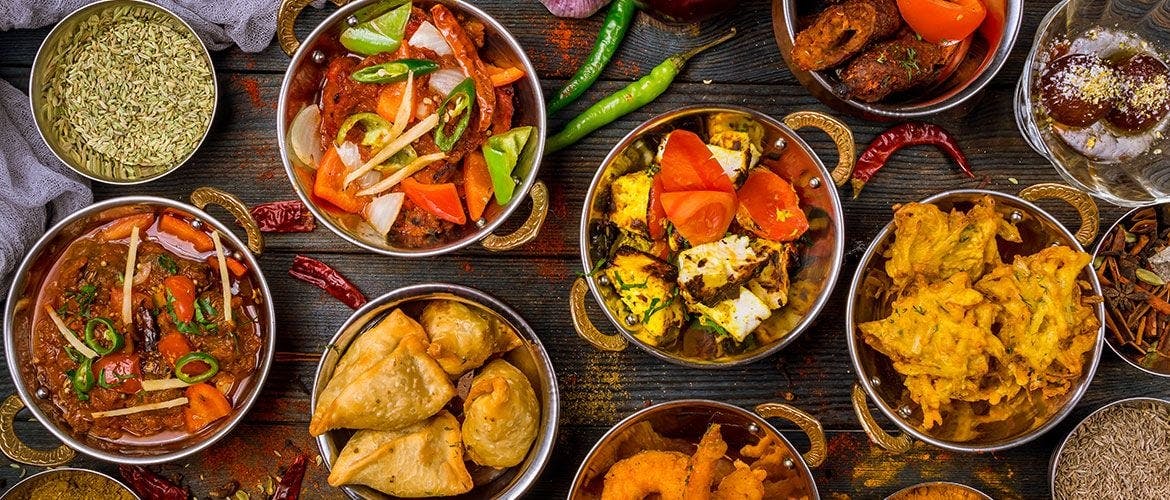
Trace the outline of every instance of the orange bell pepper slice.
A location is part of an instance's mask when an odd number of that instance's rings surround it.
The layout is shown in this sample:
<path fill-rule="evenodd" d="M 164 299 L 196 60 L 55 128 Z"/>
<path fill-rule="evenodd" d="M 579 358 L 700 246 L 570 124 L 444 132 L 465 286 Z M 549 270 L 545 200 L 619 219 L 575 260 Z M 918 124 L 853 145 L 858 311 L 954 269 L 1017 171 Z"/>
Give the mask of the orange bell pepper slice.
<path fill-rule="evenodd" d="M 213 251 L 215 247 L 212 238 L 205 232 L 192 226 L 189 222 L 169 214 L 163 214 L 159 221 L 158 230 L 176 237 L 181 240 L 191 243 L 196 251 L 201 252 Z"/>
<path fill-rule="evenodd" d="M 464 171 L 464 188 L 468 211 L 471 220 L 478 220 L 482 215 L 494 192 L 493 186 L 486 160 L 480 151 L 471 151 L 465 158 L 463 163 Z"/>
<path fill-rule="evenodd" d="M 436 184 L 423 184 L 411 178 L 405 178 L 400 185 L 402 191 L 412 202 L 441 219 L 461 225 L 466 223 L 466 218 L 456 186 L 452 183 Z"/>
<path fill-rule="evenodd" d="M 314 196 L 331 204 L 339 209 L 349 213 L 360 213 L 368 202 L 355 194 L 360 190 L 356 182 L 347 187 L 343 187 L 344 179 L 348 172 L 347 168 L 337 152 L 336 148 L 331 146 L 322 158 L 316 172 L 313 189 Z"/>
<path fill-rule="evenodd" d="M 199 383 L 187 387 L 186 392 L 188 404 L 184 411 L 184 418 L 187 432 L 195 433 L 219 419 L 230 415 L 232 408 L 231 404 L 223 394 L 216 388 L 206 383 Z"/>

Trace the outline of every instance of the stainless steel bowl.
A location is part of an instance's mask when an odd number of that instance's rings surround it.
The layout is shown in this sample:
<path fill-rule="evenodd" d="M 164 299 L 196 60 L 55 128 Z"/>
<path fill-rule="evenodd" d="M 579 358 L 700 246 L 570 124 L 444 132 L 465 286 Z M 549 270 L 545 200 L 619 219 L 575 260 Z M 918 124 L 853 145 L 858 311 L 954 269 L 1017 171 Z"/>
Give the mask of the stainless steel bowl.
<path fill-rule="evenodd" d="M 889 358 L 872 348 L 862 340 L 858 324 L 884 317 L 885 305 L 867 283 L 879 276 L 885 276 L 883 253 L 893 240 L 894 229 L 891 221 L 875 238 L 860 261 L 850 289 L 846 312 L 848 350 L 860 383 L 854 386 L 852 403 L 863 428 L 874 442 L 891 451 L 902 452 L 909 449 L 912 440 L 905 434 L 895 437 L 885 433 L 870 413 L 867 397 L 872 399 L 881 412 L 907 434 L 935 446 L 957 452 L 991 452 L 1015 447 L 1028 442 L 1053 428 L 1070 413 L 1088 388 L 1094 375 L 1103 349 L 1104 325 L 1098 330 L 1094 348 L 1085 355 L 1083 372 L 1067 395 L 1049 408 L 1049 414 L 1040 416 L 1020 414 L 1004 422 L 982 430 L 985 434 L 973 440 L 960 440 L 938 435 L 938 427 L 933 432 L 920 430 L 917 425 L 922 412 L 905 394 L 903 377 L 896 372 Z M 1094 241 L 1098 222 L 1096 206 L 1086 194 L 1063 185 L 1041 184 L 1023 190 L 1020 197 L 987 190 L 957 190 L 945 192 L 922 200 L 946 211 L 956 208 L 967 209 L 984 196 L 992 196 L 999 212 L 1017 224 L 1024 242 L 1001 251 L 1004 259 L 1009 260 L 1015 255 L 1028 255 L 1051 245 L 1064 245 L 1083 252 L 1082 245 Z M 1083 224 L 1075 236 L 1048 213 L 1031 202 L 1043 198 L 1057 198 L 1067 201 L 1079 210 Z M 1091 266 L 1086 266 L 1080 278 L 1091 285 L 1093 293 L 1100 296 L 1100 285 Z M 1104 308 L 1098 303 L 1095 308 L 1099 321 L 1104 324 Z"/>
<path fill-rule="evenodd" d="M 867 119 L 885 121 L 902 121 L 921 118 L 955 108 L 966 102 L 988 85 L 1007 61 L 1020 29 L 1023 12 L 1023 0 L 1007 0 L 1004 30 L 999 43 L 966 78 L 953 77 L 946 82 L 944 87 L 924 93 L 920 97 L 896 102 L 868 103 L 846 97 L 838 89 L 841 85 L 826 72 L 812 72 L 800 70 L 792 63 L 792 51 L 796 35 L 800 28 L 801 17 L 814 13 L 807 7 L 816 6 L 817 2 L 801 2 L 793 0 L 772 0 L 772 17 L 774 34 L 781 54 L 793 75 L 817 98 L 834 109 Z M 822 7 L 829 3 L 819 2 Z"/>
<path fill-rule="evenodd" d="M 1053 450 L 1049 466 L 1050 490 L 1053 499 L 1059 498 L 1056 495 L 1056 474 L 1058 465 L 1070 438 L 1090 420 L 1099 413 L 1118 406 L 1125 406 L 1144 403 L 1170 408 L 1170 401 L 1158 398 L 1146 397 L 1134 397 L 1120 400 L 1109 403 L 1097 409 L 1082 419 L 1061 441 L 1059 446 Z M 1110 464 L 1114 467 L 1125 467 L 1125 464 Z M 1115 492 L 1120 494 L 1123 492 Z"/>
<path fill-rule="evenodd" d="M 573 282 L 570 299 L 572 317 L 577 333 L 600 350 L 623 351 L 631 341 L 658 358 L 684 366 L 702 368 L 726 367 L 750 363 L 774 353 L 788 345 L 812 324 L 828 299 L 837 280 L 844 253 L 844 231 L 842 210 L 836 187 L 848 180 L 856 160 L 852 132 L 842 122 L 823 114 L 803 111 L 787 115 L 782 123 L 758 111 L 734 106 L 691 106 L 672 111 L 651 119 L 638 126 L 619 142 L 601 164 L 591 183 L 583 206 L 580 227 L 580 252 L 585 275 Z M 682 125 L 716 113 L 728 113 L 745 116 L 757 121 L 765 128 L 765 154 L 780 154 L 780 162 L 792 171 L 789 178 L 814 226 L 807 234 L 812 243 L 798 255 L 791 281 L 792 299 L 773 315 L 780 315 L 775 340 L 738 355 L 711 360 L 687 357 L 640 341 L 623 321 L 620 302 L 610 287 L 601 287 L 593 269 L 602 256 L 592 254 L 590 232 L 593 223 L 606 217 L 602 195 L 614 179 L 626 173 L 632 167 L 626 156 L 644 147 L 647 137 L 669 131 Z M 793 129 L 816 127 L 828 133 L 838 146 L 839 163 L 831 174 L 810 147 Z M 586 296 L 590 292 L 619 334 L 604 334 L 593 325 L 586 311 Z"/>
<path fill-rule="evenodd" d="M 34 499 L 33 494 L 38 487 L 48 480 L 63 479 L 67 480 L 75 478 L 88 476 L 87 480 L 103 482 L 122 492 L 130 498 L 141 499 L 136 493 L 119 481 L 108 475 L 95 471 L 76 468 L 58 468 L 45 470 L 27 477 L 17 483 L 0 496 L 0 500 L 15 500 Z"/>
<path fill-rule="evenodd" d="M 626 457 L 619 455 L 619 448 L 627 434 L 645 423 L 663 437 L 682 440 L 697 444 L 710 424 L 720 424 L 722 437 L 728 443 L 728 452 L 734 457 L 744 445 L 753 445 L 769 437 L 785 447 L 787 452 L 783 463 L 801 478 L 803 485 L 796 493 L 796 497 L 819 499 L 819 493 L 810 468 L 819 467 L 827 457 L 827 444 L 822 426 L 816 418 L 789 405 L 778 403 L 765 403 L 757 406 L 754 412 L 721 402 L 706 400 L 678 400 L 657 404 L 632 414 L 612 427 L 591 450 L 579 468 L 570 488 L 568 498 L 572 500 L 600 499 L 606 473 L 613 464 Z M 810 450 L 802 454 L 778 431 L 765 419 L 780 417 L 798 425 L 806 434 L 810 442 Z"/>
<path fill-rule="evenodd" d="M 513 199 L 508 205 L 476 222 L 478 229 L 455 241 L 434 248 L 408 248 L 392 246 L 380 235 L 318 206 L 312 195 L 312 181 L 304 169 L 293 164 L 287 138 L 291 122 L 304 106 L 314 104 L 325 69 L 326 56 L 336 44 L 335 40 L 346 27 L 374 17 L 401 3 L 393 0 L 359 0 L 351 2 L 329 16 L 302 43 L 295 38 L 294 25 L 297 15 L 311 0 L 283 0 L 277 17 L 278 39 L 282 47 L 292 58 L 282 84 L 277 113 L 278 141 L 285 170 L 297 194 L 320 222 L 345 240 L 369 251 L 397 257 L 427 257 L 452 252 L 478 242 L 492 251 L 511 250 L 536 238 L 548 210 L 548 189 L 536 177 L 543 156 L 546 126 L 545 105 L 537 74 L 521 46 L 503 25 L 466 0 L 427 0 L 420 2 L 428 5 L 443 4 L 456 13 L 481 22 L 485 27 L 485 50 L 497 60 L 508 60 L 525 71 L 525 77 L 516 83 L 515 124 L 534 126 L 535 130 L 517 165 L 514 176 L 520 180 Z M 531 212 L 525 223 L 512 234 L 501 236 L 493 234 L 523 204 L 525 192 L 532 198 Z"/>
<path fill-rule="evenodd" d="M 29 86 L 30 104 L 38 131 L 45 143 L 58 159 L 78 174 L 93 180 L 110 184 L 125 185 L 139 184 L 158 179 L 176 170 L 190 159 L 206 139 L 214 119 L 218 103 L 218 87 L 215 69 L 206 46 L 187 23 L 164 6 L 143 0 L 102 0 L 81 7 L 69 14 L 50 31 L 38 50 L 30 73 Z M 63 145 L 63 140 L 55 130 L 49 114 L 51 107 L 57 105 L 48 101 L 45 95 L 45 88 L 48 80 L 56 77 L 56 65 L 59 58 L 55 53 L 60 45 L 71 43 L 78 26 L 92 15 L 106 12 L 120 8 L 137 8 L 157 12 L 162 19 L 167 19 L 171 28 L 195 40 L 202 49 L 202 58 L 210 71 L 213 90 L 213 106 L 199 142 L 177 162 L 160 172 L 141 177 L 127 178 L 110 177 L 87 169 L 82 158 Z"/>
<path fill-rule="evenodd" d="M 478 484 L 468 493 L 448 498 L 460 499 L 483 498 L 520 498 L 535 482 L 551 457 L 559 422 L 559 393 L 555 373 L 549 357 L 537 335 L 519 314 L 499 300 L 479 290 L 453 284 L 435 283 L 409 286 L 395 290 L 372 300 L 352 315 L 340 328 L 331 340 L 318 365 L 311 401 L 311 408 L 316 408 L 319 396 L 332 377 L 335 368 L 353 341 L 379 320 L 400 307 L 420 306 L 422 302 L 433 300 L 454 300 L 499 319 L 512 327 L 524 341 L 524 346 L 506 354 L 505 358 L 528 377 L 540 401 L 541 415 L 539 430 L 531 449 L 522 463 L 492 478 L 485 484 Z M 330 470 L 352 432 L 346 430 L 335 430 L 321 434 L 316 439 L 325 467 Z M 342 486 L 344 493 L 354 500 L 395 498 L 365 486 Z"/>
<path fill-rule="evenodd" d="M 275 316 L 271 294 L 254 253 L 259 254 L 263 247 L 259 230 L 243 203 L 233 196 L 211 188 L 201 188 L 192 193 L 191 200 L 196 206 L 164 198 L 141 196 L 116 198 L 94 204 L 71 215 L 54 226 L 33 246 L 17 270 L 9 291 L 4 320 L 4 343 L 6 362 L 19 396 L 9 396 L 0 407 L 0 451 L 15 461 L 38 466 L 62 465 L 73 458 L 75 450 L 92 457 L 110 462 L 141 465 L 156 464 L 184 458 L 206 448 L 227 435 L 238 425 L 258 398 L 272 364 L 276 339 Z M 187 214 L 217 230 L 223 237 L 225 253 L 245 263 L 261 296 L 257 302 L 262 309 L 257 317 L 262 323 L 263 344 L 258 364 L 238 405 L 229 417 L 218 421 L 197 434 L 171 441 L 141 445 L 125 443 L 111 444 L 104 448 L 88 444 L 74 434 L 53 416 L 52 403 L 37 396 L 37 378 L 30 362 L 33 313 L 40 286 L 66 247 L 80 236 L 109 221 L 123 216 L 165 208 Z M 21 443 L 12 426 L 13 418 L 26 405 L 35 418 L 65 445 L 50 451 L 32 449 Z M 220 205 L 237 217 L 248 233 L 247 246 L 225 225 L 199 208 L 208 204 Z"/>

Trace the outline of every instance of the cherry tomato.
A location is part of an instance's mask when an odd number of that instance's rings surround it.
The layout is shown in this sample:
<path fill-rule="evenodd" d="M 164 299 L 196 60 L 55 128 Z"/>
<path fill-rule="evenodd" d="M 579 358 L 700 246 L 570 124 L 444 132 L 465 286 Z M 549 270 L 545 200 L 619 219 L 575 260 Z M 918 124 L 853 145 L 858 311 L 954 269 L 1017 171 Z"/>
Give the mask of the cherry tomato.
<path fill-rule="evenodd" d="M 734 192 L 734 186 L 703 140 L 693 132 L 682 130 L 674 130 L 667 136 L 661 161 L 661 169 L 657 177 L 661 179 L 664 192 L 693 191 L 710 191 Z"/>
<path fill-rule="evenodd" d="M 790 184 L 775 173 L 765 169 L 756 169 L 750 174 L 738 193 L 739 209 L 747 214 L 752 224 L 743 225 L 760 236 L 775 241 L 790 241 L 800 237 L 809 227 L 806 215 L 800 208 L 798 195 Z"/>
<path fill-rule="evenodd" d="M 140 358 L 137 354 L 110 354 L 103 357 L 94 363 L 93 370 L 99 386 L 107 388 L 128 394 L 138 393 L 142 388 L 141 379 L 141 372 L 139 364 Z"/>
<path fill-rule="evenodd" d="M 987 14 L 987 9 L 980 0 L 897 0 L 900 13 L 909 26 L 920 36 L 931 43 L 958 42 L 970 36 L 983 22 Z"/>
<path fill-rule="evenodd" d="M 710 191 L 683 191 L 662 193 L 661 199 L 666 215 L 681 235 L 693 245 L 697 245 L 717 241 L 724 236 L 735 214 L 737 200 L 734 192 Z"/>
<path fill-rule="evenodd" d="M 167 277 L 164 281 L 164 286 L 173 299 L 171 306 L 175 315 L 174 320 L 180 322 L 191 322 L 194 316 L 195 298 L 195 286 L 191 279 L 185 276 L 179 275 Z"/>

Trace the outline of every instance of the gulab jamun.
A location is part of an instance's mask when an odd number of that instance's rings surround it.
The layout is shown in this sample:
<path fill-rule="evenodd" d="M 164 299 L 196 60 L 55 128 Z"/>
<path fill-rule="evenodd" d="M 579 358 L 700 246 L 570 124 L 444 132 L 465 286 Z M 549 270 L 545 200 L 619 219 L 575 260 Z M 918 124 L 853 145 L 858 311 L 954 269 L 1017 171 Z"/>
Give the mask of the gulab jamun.
<path fill-rule="evenodd" d="M 1161 121 L 1170 110 L 1170 71 L 1162 61 L 1150 54 L 1143 53 L 1135 55 L 1118 65 L 1115 70 L 1118 81 L 1118 91 L 1115 97 L 1113 107 L 1108 116 L 1109 123 L 1125 132 L 1141 132 L 1149 129 Z"/>
<path fill-rule="evenodd" d="M 1048 113 L 1056 122 L 1073 127 L 1085 127 L 1106 117 L 1112 107 L 1117 86 L 1114 69 L 1098 56 L 1089 54 L 1071 54 L 1052 61 L 1048 66 L 1039 81 L 1041 99 Z"/>

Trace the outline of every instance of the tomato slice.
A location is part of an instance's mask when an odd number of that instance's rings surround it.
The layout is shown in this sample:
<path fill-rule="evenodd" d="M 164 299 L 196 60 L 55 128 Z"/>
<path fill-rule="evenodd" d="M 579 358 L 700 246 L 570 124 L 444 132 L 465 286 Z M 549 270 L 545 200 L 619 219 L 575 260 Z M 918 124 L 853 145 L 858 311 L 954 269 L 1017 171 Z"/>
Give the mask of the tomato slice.
<path fill-rule="evenodd" d="M 140 357 L 136 354 L 123 354 L 119 353 L 104 356 L 93 364 L 93 371 L 100 386 L 128 394 L 134 394 L 142 390 L 141 379 L 141 372 L 139 364 Z"/>
<path fill-rule="evenodd" d="M 920 36 L 931 43 L 956 42 L 967 38 L 982 24 L 987 14 L 987 9 L 980 0 L 896 0 L 900 13 L 909 26 Z"/>
<path fill-rule="evenodd" d="M 739 191 L 739 209 L 745 212 L 754 224 L 744 224 L 759 236 L 775 241 L 789 241 L 799 238 L 809 227 L 807 218 L 799 205 L 799 198 L 792 185 L 776 174 L 766 169 L 756 169 L 749 176 Z"/>
<path fill-rule="evenodd" d="M 661 161 L 661 170 L 656 177 L 661 179 L 664 192 L 693 191 L 711 191 L 734 192 L 734 186 L 703 140 L 693 132 L 682 130 L 674 130 L 667 136 Z"/>
<path fill-rule="evenodd" d="M 357 196 L 359 189 L 357 183 L 353 183 L 347 188 L 342 187 L 348 170 L 338 153 L 335 147 L 330 146 L 321 160 L 317 170 L 312 193 L 317 197 L 348 213 L 360 213 L 366 204 L 366 200 Z"/>
<path fill-rule="evenodd" d="M 176 321 L 187 323 L 193 320 L 194 315 L 195 301 L 195 286 L 192 280 L 186 276 L 178 275 L 167 277 L 164 281 L 164 286 L 173 298 L 171 305 Z"/>
<path fill-rule="evenodd" d="M 662 179 L 657 176 L 653 180 L 651 189 L 649 193 L 649 205 L 647 221 L 651 238 L 656 241 L 662 240 L 666 236 L 665 225 L 667 219 L 665 210 L 662 204 L 661 197 L 663 193 Z"/>
<path fill-rule="evenodd" d="M 197 432 L 213 422 L 229 415 L 232 410 L 231 404 L 223 394 L 213 386 L 206 383 L 199 383 L 188 387 L 185 392 L 188 399 L 188 405 L 184 410 L 184 418 L 187 431 L 191 433 Z"/>
<path fill-rule="evenodd" d="M 661 195 L 661 200 L 665 213 L 680 235 L 694 246 L 719 240 L 725 235 L 735 214 L 737 200 L 734 192 L 710 191 L 683 191 L 679 192 L 666 192 Z"/>
<path fill-rule="evenodd" d="M 444 220 L 462 225 L 466 223 L 466 218 L 457 188 L 453 183 L 435 184 L 423 184 L 410 177 L 401 182 L 402 192 L 413 202 L 425 210 Z"/>

